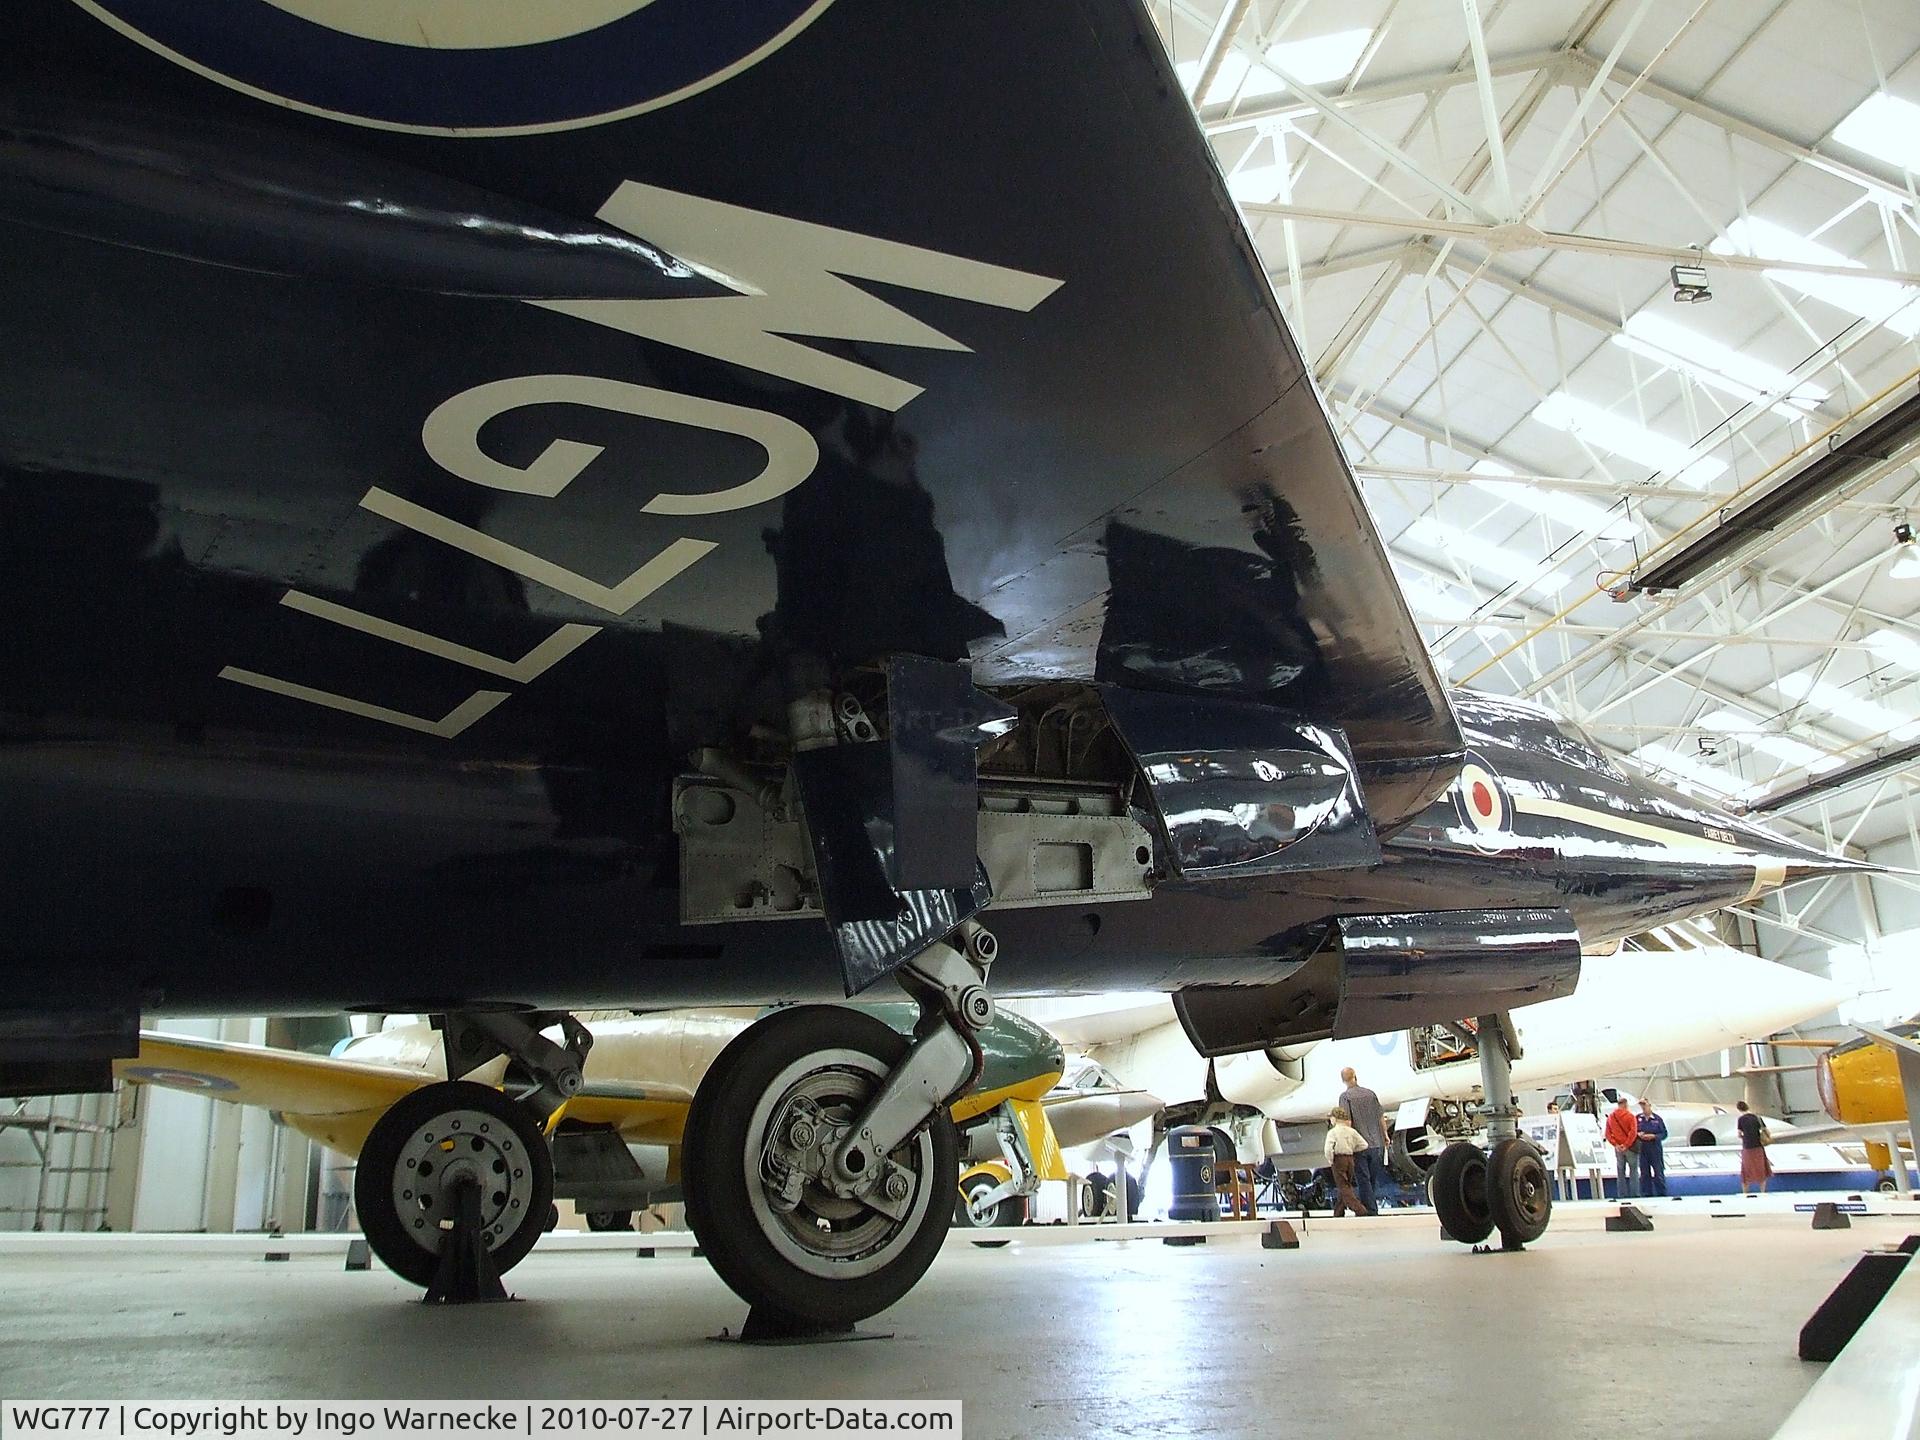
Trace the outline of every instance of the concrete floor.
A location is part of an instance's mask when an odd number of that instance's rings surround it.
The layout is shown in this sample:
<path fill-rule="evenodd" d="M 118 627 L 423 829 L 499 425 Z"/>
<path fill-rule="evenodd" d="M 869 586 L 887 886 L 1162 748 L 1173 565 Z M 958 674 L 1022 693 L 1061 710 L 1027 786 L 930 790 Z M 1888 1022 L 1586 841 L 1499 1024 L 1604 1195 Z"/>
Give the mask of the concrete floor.
<path fill-rule="evenodd" d="M 744 1310 L 701 1261 L 679 1255 L 535 1254 L 509 1277 L 520 1304 L 431 1311 L 386 1272 L 344 1273 L 336 1260 L 164 1255 L 0 1257 L 0 1398 L 963 1398 L 967 1437 L 1408 1432 L 1575 1436 L 1768 1436 L 1819 1373 L 1793 1355 L 1799 1326 L 1866 1247 L 1897 1241 L 1911 1223 L 1877 1218 L 1840 1232 L 1812 1232 L 1804 1215 L 1720 1221 L 1664 1219 L 1655 1233 L 1613 1236 L 1568 1224 L 1523 1256 L 1473 1256 L 1411 1227 L 1316 1221 L 1300 1252 L 1269 1252 L 1240 1236 L 1186 1249 L 1144 1241 L 947 1249 L 912 1296 L 868 1327 L 896 1331 L 896 1339 L 830 1347 L 752 1349 L 704 1339 L 740 1322 Z M 1484 1379 L 1469 1360 L 1489 1357 Z"/>

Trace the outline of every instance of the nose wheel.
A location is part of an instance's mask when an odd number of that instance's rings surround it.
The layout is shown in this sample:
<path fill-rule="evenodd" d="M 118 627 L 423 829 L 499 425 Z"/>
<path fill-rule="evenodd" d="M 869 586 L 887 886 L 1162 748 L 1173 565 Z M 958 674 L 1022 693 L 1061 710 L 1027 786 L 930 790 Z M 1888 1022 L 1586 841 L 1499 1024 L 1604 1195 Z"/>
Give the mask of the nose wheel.
<path fill-rule="evenodd" d="M 869 1014 L 836 1007 L 804 1006 L 777 1012 L 750 1027 L 721 1053 L 700 1083 L 681 1144 L 687 1220 L 716 1272 L 765 1321 L 832 1327 L 849 1325 L 892 1305 L 920 1279 L 944 1242 L 958 1179 L 958 1139 L 944 1106 L 897 1144 L 869 1157 L 848 1148 L 855 1126 L 908 1055 L 912 1042 Z M 862 1155 L 850 1174 L 843 1157 Z"/>

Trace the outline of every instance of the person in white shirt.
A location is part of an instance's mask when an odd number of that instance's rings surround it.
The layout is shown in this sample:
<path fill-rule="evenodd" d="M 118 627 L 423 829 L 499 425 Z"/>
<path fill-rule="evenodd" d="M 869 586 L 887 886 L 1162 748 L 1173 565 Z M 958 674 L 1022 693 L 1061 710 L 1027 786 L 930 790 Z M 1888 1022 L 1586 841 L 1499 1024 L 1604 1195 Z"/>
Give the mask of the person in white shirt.
<path fill-rule="evenodd" d="M 1343 1107 L 1332 1110 L 1324 1150 L 1336 1186 L 1335 1217 L 1342 1216 L 1350 1209 L 1357 1215 L 1367 1213 L 1354 1189 L 1355 1169 L 1355 1156 L 1368 1148 L 1368 1141 L 1351 1124 L 1351 1117 Z"/>

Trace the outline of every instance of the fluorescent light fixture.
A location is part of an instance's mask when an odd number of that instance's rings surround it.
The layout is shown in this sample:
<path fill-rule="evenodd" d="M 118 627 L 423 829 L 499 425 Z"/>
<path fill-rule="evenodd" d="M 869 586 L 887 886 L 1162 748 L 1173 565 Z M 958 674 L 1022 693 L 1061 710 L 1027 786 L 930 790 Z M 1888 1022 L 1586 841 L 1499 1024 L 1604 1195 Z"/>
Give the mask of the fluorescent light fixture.
<path fill-rule="evenodd" d="M 1762 273 L 1781 284 L 1910 338 L 1920 334 L 1920 291 L 1889 281 L 1846 277 L 1785 270 L 1769 270 Z M 1709 248 L 1720 254 L 1736 253 L 1822 264 L 1843 268 L 1863 268 L 1859 262 L 1769 221 L 1745 216 L 1728 227 L 1725 239 L 1715 240 Z"/>
<path fill-rule="evenodd" d="M 1816 775 L 1840 768 L 1844 762 L 1804 742 L 1765 729 L 1758 719 L 1733 708 L 1724 708 L 1701 716 L 1698 723 L 1704 728 L 1736 737 L 1753 748 L 1793 766 L 1803 767 Z"/>
<path fill-rule="evenodd" d="M 1871 96 L 1852 111 L 1834 130 L 1833 138 L 1843 144 L 1878 158 L 1907 172 L 1920 174 L 1920 104 L 1880 92 Z"/>
<path fill-rule="evenodd" d="M 1890 629 L 1883 628 L 1866 635 L 1865 641 L 1872 653 L 1884 663 L 1920 673 L 1920 640 Z"/>
<path fill-rule="evenodd" d="M 1275 44 L 1266 51 L 1267 60 L 1302 83 L 1315 88 L 1350 76 L 1373 33 L 1369 27 L 1335 32 L 1318 37 Z M 1245 54 L 1231 50 L 1222 56 L 1212 83 L 1198 105 L 1224 104 L 1234 99 L 1249 100 L 1285 93 L 1288 87 L 1269 70 L 1254 67 Z M 1192 60 L 1176 63 L 1175 72 L 1184 90 L 1190 93 L 1200 74 L 1200 61 Z"/>
<path fill-rule="evenodd" d="M 1726 471 L 1726 463 L 1711 457 L 1694 458 L 1691 447 L 1566 392 L 1557 390 L 1533 408 L 1532 419 L 1581 439 L 1594 446 L 1662 472 L 1670 472 L 1682 483 L 1702 486 Z"/>
<path fill-rule="evenodd" d="M 1833 684 L 1815 679 L 1807 672 L 1798 672 L 1781 677 L 1773 687 L 1788 699 L 1809 705 L 1874 736 L 1885 735 L 1904 741 L 1920 737 L 1920 722 L 1897 714 L 1882 704 L 1853 694 Z"/>
<path fill-rule="evenodd" d="M 1539 489 L 1517 478 L 1510 483 L 1499 483 L 1499 477 L 1512 477 L 1515 472 L 1498 461 L 1480 460 L 1470 466 L 1470 473 L 1494 478 L 1494 482 L 1476 487 L 1489 498 L 1523 507 L 1600 541 L 1627 542 L 1639 537 L 1641 527 L 1620 507 L 1609 508 L 1566 492 Z"/>
<path fill-rule="evenodd" d="M 1543 596 L 1554 596 L 1569 583 L 1569 577 L 1544 568 L 1541 561 L 1490 542 L 1459 527 L 1423 515 L 1408 527 L 1407 534 L 1440 554 L 1464 559 L 1469 566 L 1520 584 L 1525 589 Z"/>
<path fill-rule="evenodd" d="M 1686 754 L 1664 744 L 1651 743 L 1632 751 L 1633 757 L 1647 767 L 1666 772 L 1685 788 L 1705 792 L 1723 799 L 1745 799 L 1758 793 L 1758 788 L 1696 756 Z"/>
<path fill-rule="evenodd" d="M 1656 311 L 1646 310 L 1629 317 L 1622 332 L 1612 337 L 1614 344 L 1671 368 L 1683 371 L 1701 383 L 1749 403 L 1762 403 L 1769 394 L 1782 397 L 1770 407 L 1789 420 L 1803 420 L 1805 410 L 1826 399 L 1826 389 L 1796 379 L 1789 372 L 1755 359 L 1730 346 L 1677 323 Z"/>

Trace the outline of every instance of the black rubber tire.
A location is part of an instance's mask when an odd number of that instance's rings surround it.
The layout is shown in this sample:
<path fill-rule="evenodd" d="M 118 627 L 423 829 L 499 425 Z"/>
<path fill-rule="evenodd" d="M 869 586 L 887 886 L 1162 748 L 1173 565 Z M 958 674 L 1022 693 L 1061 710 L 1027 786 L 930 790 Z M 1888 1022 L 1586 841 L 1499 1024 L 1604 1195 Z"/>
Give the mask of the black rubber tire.
<path fill-rule="evenodd" d="M 1486 1193 L 1496 1228 L 1509 1246 L 1535 1242 L 1547 1231 L 1552 1211 L 1552 1182 L 1539 1151 L 1529 1139 L 1517 1137 L 1504 1140 L 1495 1145 L 1487 1161 Z"/>
<path fill-rule="evenodd" d="M 964 1183 L 956 1199 L 953 1222 L 954 1228 L 969 1229 L 1000 1228 L 1016 1226 L 1024 1222 L 1024 1199 L 1018 1195 L 1003 1197 L 983 1218 L 975 1219 L 969 1202 L 973 1192 L 993 1188 L 997 1182 L 987 1175 L 979 1175 Z"/>
<path fill-rule="evenodd" d="M 584 1213 L 588 1229 L 592 1232 L 630 1232 L 635 1229 L 633 1211 L 593 1211 Z"/>
<path fill-rule="evenodd" d="M 917 1283 L 938 1253 L 952 1222 L 952 1207 L 943 1197 L 956 1194 L 959 1172 L 957 1131 L 944 1109 L 929 1122 L 931 1169 L 918 1180 L 931 1191 L 909 1235 L 889 1263 L 872 1273 L 841 1278 L 810 1273 L 787 1259 L 761 1228 L 748 1189 L 744 1164 L 753 1112 L 767 1089 L 786 1068 L 810 1055 L 835 1049 L 857 1051 L 889 1070 L 906 1057 L 910 1040 L 872 1015 L 836 1006 L 796 1006 L 765 1016 L 732 1041 L 714 1061 L 696 1091 L 683 1132 L 681 1162 L 687 1221 L 715 1272 L 748 1304 L 782 1316 L 829 1325 L 847 1325 L 890 1307 Z"/>
<path fill-rule="evenodd" d="M 395 1207 L 391 1180 L 406 1142 L 435 1116 L 458 1110 L 477 1110 L 508 1126 L 526 1156 L 533 1192 L 519 1224 L 489 1251 L 494 1264 L 503 1275 L 528 1254 L 543 1232 L 543 1224 L 553 1207 L 553 1175 L 550 1149 L 538 1123 L 521 1103 L 488 1086 L 464 1080 L 431 1084 L 402 1097 L 375 1122 L 359 1155 L 354 1182 L 355 1205 L 362 1231 L 373 1252 L 398 1276 L 424 1289 L 431 1281 L 439 1265 L 439 1251 L 422 1248 Z"/>
<path fill-rule="evenodd" d="M 1494 1221 L 1488 1197 L 1487 1156 L 1478 1147 L 1467 1142 L 1456 1141 L 1445 1148 L 1435 1163 L 1429 1179 L 1429 1195 L 1443 1229 L 1450 1239 L 1469 1245 L 1483 1243 L 1493 1231 Z"/>
<path fill-rule="evenodd" d="M 1882 1176 L 1876 1182 L 1874 1188 L 1878 1194 L 1897 1194 L 1899 1189 L 1898 1182 L 1891 1176 Z"/>

